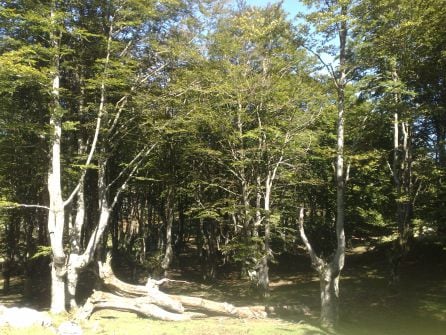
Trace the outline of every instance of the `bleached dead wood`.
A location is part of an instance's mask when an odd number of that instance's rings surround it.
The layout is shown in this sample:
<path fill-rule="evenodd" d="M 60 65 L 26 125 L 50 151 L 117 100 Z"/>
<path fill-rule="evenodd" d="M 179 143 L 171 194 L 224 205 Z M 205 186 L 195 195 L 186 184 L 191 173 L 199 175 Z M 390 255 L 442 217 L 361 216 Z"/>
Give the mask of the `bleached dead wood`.
<path fill-rule="evenodd" d="M 95 291 L 90 297 L 77 315 L 77 319 L 81 320 L 83 319 L 87 319 L 96 311 L 102 309 L 110 309 L 114 310 L 135 312 L 139 315 L 151 318 L 168 321 L 180 321 L 189 320 L 193 318 L 205 317 L 205 314 L 195 313 L 175 313 L 167 311 L 151 302 L 151 299 L 147 297 L 132 298 L 119 296 L 109 293 L 100 291 Z"/>
<path fill-rule="evenodd" d="M 224 302 L 219 302 L 201 298 L 181 295 L 169 295 L 159 290 L 159 286 L 167 281 L 173 281 L 168 279 L 157 281 L 149 278 L 146 285 L 133 285 L 122 281 L 115 276 L 111 267 L 111 257 L 108 255 L 106 263 L 99 263 L 99 275 L 105 287 L 109 292 L 95 291 L 78 313 L 77 318 L 82 319 L 89 318 L 94 311 L 101 309 L 108 309 L 130 311 L 138 314 L 144 316 L 169 321 L 177 321 L 190 320 L 191 318 L 204 317 L 208 314 L 214 314 L 243 318 L 265 318 L 267 314 L 264 306 L 257 306 L 237 307 L 231 304 Z M 185 310 L 185 307 L 195 311 L 200 311 L 200 313 L 192 312 Z"/>
<path fill-rule="evenodd" d="M 183 313 L 184 309 L 180 302 L 171 298 L 170 296 L 158 290 L 158 286 L 150 285 L 151 284 L 145 286 L 128 284 L 118 279 L 114 274 L 111 267 L 111 260 L 108 255 L 106 263 L 100 263 L 99 271 L 99 275 L 106 288 L 118 296 L 127 297 L 140 297 L 142 296 L 149 300 L 150 303 L 166 308 L 171 311 L 179 313 Z"/>
<path fill-rule="evenodd" d="M 173 298 L 181 302 L 185 306 L 217 314 L 230 316 L 242 318 L 263 318 L 267 317 L 266 310 L 264 306 L 255 306 L 237 307 L 231 304 L 224 302 L 218 302 L 198 297 L 194 297 L 181 295 L 172 295 L 172 299 Z"/>

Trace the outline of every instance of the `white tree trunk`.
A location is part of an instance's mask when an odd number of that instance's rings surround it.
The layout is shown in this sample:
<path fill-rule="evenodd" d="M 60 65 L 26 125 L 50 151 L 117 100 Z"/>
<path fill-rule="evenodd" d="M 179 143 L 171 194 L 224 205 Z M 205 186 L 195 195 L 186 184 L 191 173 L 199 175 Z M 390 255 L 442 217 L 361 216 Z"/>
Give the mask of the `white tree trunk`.
<path fill-rule="evenodd" d="M 321 316 L 320 318 L 322 326 L 327 329 L 333 329 L 338 319 L 339 293 L 339 274 L 333 273 L 330 265 L 326 264 L 319 275 L 320 277 L 320 284 L 321 306 Z"/>
<path fill-rule="evenodd" d="M 69 302 L 70 309 L 76 309 L 78 306 L 75 297 L 78 278 L 78 271 L 77 267 L 79 255 L 81 251 L 81 234 L 85 219 L 84 178 L 81 177 L 79 188 L 77 195 L 76 214 L 75 219 L 73 220 L 69 230 L 70 246 L 70 254 L 68 259 L 67 274 L 67 298 Z M 78 152 L 81 157 L 87 151 L 83 141 L 79 139 L 79 148 Z"/>
<path fill-rule="evenodd" d="M 265 298 L 269 297 L 269 270 L 268 261 L 271 254 L 270 243 L 270 199 L 271 195 L 272 183 L 271 173 L 269 173 L 265 183 L 264 206 L 264 226 L 265 230 L 264 235 L 264 245 L 263 256 L 260 262 L 259 267 L 258 285 L 261 290 L 263 295 Z"/>
<path fill-rule="evenodd" d="M 60 84 L 59 65 L 60 37 L 57 32 L 55 18 L 55 1 L 52 2 L 51 13 L 50 17 L 53 28 L 50 39 L 54 53 L 52 61 L 52 102 L 50 119 L 49 123 L 51 131 L 51 140 L 50 144 L 51 160 L 48 175 L 49 208 L 48 219 L 48 228 L 53 257 L 51 276 L 52 285 L 51 292 L 51 312 L 58 313 L 65 311 L 65 286 L 64 282 L 65 270 L 65 254 L 63 248 L 63 236 L 65 220 L 64 209 L 64 203 L 62 198 L 61 177 L 61 156 L 62 117 L 59 99 Z"/>
<path fill-rule="evenodd" d="M 174 217 L 174 192 L 172 186 L 169 186 L 169 188 L 166 200 L 165 217 L 166 230 L 165 243 L 165 252 L 164 257 L 161 264 L 161 267 L 164 271 L 164 276 L 166 276 L 167 271 L 169 268 L 173 259 L 172 233 L 172 229 Z"/>

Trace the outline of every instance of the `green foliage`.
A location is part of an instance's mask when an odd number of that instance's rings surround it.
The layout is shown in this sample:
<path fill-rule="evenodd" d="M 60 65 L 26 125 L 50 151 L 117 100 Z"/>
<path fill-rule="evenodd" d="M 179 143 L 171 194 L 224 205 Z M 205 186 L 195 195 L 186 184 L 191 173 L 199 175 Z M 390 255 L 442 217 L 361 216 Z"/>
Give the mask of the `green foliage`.
<path fill-rule="evenodd" d="M 294 26 L 278 3 L 262 7 L 243 5 L 231 9 L 219 1 L 141 0 L 119 1 L 58 1 L 53 23 L 50 19 L 50 1 L 4 1 L 0 13 L 0 172 L 2 243 L 26 258 L 25 248 L 38 258 L 52 251 L 38 246 L 47 243 L 37 230 L 46 218 L 44 211 L 17 208 L 16 204 L 46 204 L 49 144 L 54 135 L 48 123 L 50 116 L 59 118 L 63 127 L 61 153 L 64 197 L 71 193 L 83 171 L 87 172 L 86 184 L 87 214 L 85 232 L 92 232 L 98 204 L 98 173 L 106 164 L 107 198 L 112 200 L 139 151 L 156 144 L 121 194 L 113 215 L 112 246 L 135 254 L 154 248 L 163 247 L 167 214 L 173 212 L 173 235 L 178 251 L 188 242 L 208 250 L 210 239 L 215 243 L 216 264 L 221 255 L 250 267 L 264 255 L 266 227 L 271 228 L 273 253 L 285 249 L 280 239 L 294 244 L 298 207 L 307 208 L 306 229 L 317 250 L 327 254 L 334 243 L 332 231 L 336 210 L 333 166 L 336 143 L 336 85 L 330 76 L 339 74 L 335 54 L 339 53 L 336 32 L 342 22 L 352 31 L 347 40 L 345 102 L 345 163 L 350 174 L 346 186 L 346 229 L 348 236 L 386 234 L 395 227 L 395 208 L 402 203 L 413 202 L 413 226 L 445 227 L 446 190 L 443 184 L 446 170 L 445 55 L 446 36 L 444 3 L 439 0 L 426 2 L 402 0 L 368 1 L 303 1 L 317 11 L 305 17 L 315 28 Z M 399 194 L 392 179 L 393 140 L 391 128 L 394 112 L 410 127 L 410 191 Z M 90 164 L 85 164 L 93 140 L 98 114 L 102 113 L 97 149 Z M 56 72 L 60 75 L 60 91 L 56 105 L 51 80 Z M 159 266 L 164 250 L 145 251 L 155 256 L 148 261 Z M 271 181 L 271 197 L 266 201 L 267 181 Z M 314 52 L 327 61 L 322 69 Z M 124 231 L 124 222 L 136 222 L 132 228 Z M 404 177 L 400 167 L 398 177 Z"/>
<path fill-rule="evenodd" d="M 248 268 L 255 268 L 258 264 L 263 255 L 262 251 L 263 239 L 260 237 L 248 237 L 250 238 L 241 239 L 241 238 L 233 240 L 227 244 L 221 247 L 221 252 L 225 255 L 230 256 L 232 260 L 236 262 L 241 263 Z"/>
<path fill-rule="evenodd" d="M 38 259 L 43 257 L 47 257 L 51 256 L 52 252 L 52 250 L 50 246 L 37 246 L 37 250 L 30 258 L 31 260 Z"/>

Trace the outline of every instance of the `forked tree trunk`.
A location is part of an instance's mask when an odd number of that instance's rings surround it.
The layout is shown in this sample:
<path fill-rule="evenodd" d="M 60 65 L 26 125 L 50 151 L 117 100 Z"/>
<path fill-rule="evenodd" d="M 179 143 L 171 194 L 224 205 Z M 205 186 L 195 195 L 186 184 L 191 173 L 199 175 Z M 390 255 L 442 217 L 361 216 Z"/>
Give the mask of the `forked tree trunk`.
<path fill-rule="evenodd" d="M 67 297 L 70 309 L 76 309 L 78 306 L 75 298 L 78 279 L 78 268 L 74 265 L 78 264 L 81 248 L 81 236 L 84 223 L 86 210 L 85 209 L 85 205 L 84 178 L 80 182 L 79 190 L 77 196 L 76 211 L 76 215 L 69 228 L 70 246 L 70 251 L 67 269 Z M 83 140 L 79 140 L 79 146 L 78 153 L 80 157 L 86 153 L 86 147 Z"/>
<path fill-rule="evenodd" d="M 411 128 L 409 123 L 401 120 L 398 112 L 395 112 L 393 123 L 393 161 L 391 171 L 395 189 L 396 197 L 396 218 L 398 229 L 398 237 L 394 244 L 393 251 L 390 257 L 390 286 L 395 287 L 399 280 L 399 270 L 400 264 L 407 254 L 409 250 L 409 242 L 411 235 L 411 225 L 413 208 L 417 195 L 418 191 L 414 192 L 412 169 Z M 400 77 L 395 69 L 392 74 L 393 81 L 398 82 Z M 395 93 L 394 98 L 396 105 L 401 102 L 400 94 Z M 400 126 L 402 135 L 399 133 Z"/>
<path fill-rule="evenodd" d="M 312 261 L 312 265 L 318 274 L 320 282 L 321 312 L 320 322 L 322 327 L 331 331 L 334 329 L 338 320 L 339 312 L 339 283 L 340 275 L 343 265 L 343 254 L 345 251 L 345 245 L 342 249 L 342 241 L 338 243 L 338 247 L 332 260 L 329 262 L 317 256 L 310 243 L 304 231 L 304 208 L 301 208 L 299 214 L 299 229 L 301 238 L 304 243 Z"/>

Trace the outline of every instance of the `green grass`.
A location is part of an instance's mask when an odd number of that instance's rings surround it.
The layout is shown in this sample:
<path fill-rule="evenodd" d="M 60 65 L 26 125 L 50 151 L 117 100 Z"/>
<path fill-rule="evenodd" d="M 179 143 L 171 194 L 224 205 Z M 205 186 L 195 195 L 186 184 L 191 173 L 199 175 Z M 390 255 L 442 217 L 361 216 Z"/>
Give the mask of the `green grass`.
<path fill-rule="evenodd" d="M 401 280 L 397 291 L 389 290 L 387 277 L 388 267 L 386 255 L 387 249 L 382 247 L 349 254 L 341 281 L 341 314 L 340 335 L 446 335 L 446 259 L 445 240 L 438 244 L 427 241 L 417 244 L 401 268 Z M 281 334 L 314 335 L 325 333 L 310 325 L 317 325 L 319 314 L 319 283 L 314 272 L 309 267 L 308 256 L 294 256 L 287 260 L 282 260 L 282 269 L 276 266 L 271 275 L 272 279 L 270 305 L 288 307 L 277 311 L 279 319 L 253 320 L 244 320 L 222 317 L 211 317 L 206 319 L 183 322 L 165 322 L 139 318 L 136 314 L 106 310 L 94 313 L 90 319 L 81 325 L 85 335 L 127 335 L 164 334 L 223 335 L 246 334 L 272 335 Z M 232 276 L 221 278 L 214 284 L 199 284 L 179 271 L 174 278 L 190 280 L 190 284 L 179 285 L 163 288 L 174 294 L 182 294 L 229 302 L 238 306 L 262 304 L 262 299 L 249 293 L 249 283 Z M 37 327 L 23 330 L 0 329 L 0 335 L 34 335 L 53 334 L 50 330 Z M 18 291 L 6 296 L 0 296 L 0 303 L 11 305 L 23 305 Z M 66 315 L 55 319 L 55 327 L 71 316 Z M 306 306 L 305 311 L 299 310 L 299 306 Z M 306 323 L 297 323 L 303 319 Z M 15 282 L 14 287 L 20 287 Z"/>
<path fill-rule="evenodd" d="M 148 319 L 139 318 L 133 313 L 122 312 L 107 310 L 103 310 L 94 314 L 90 320 L 81 323 L 81 326 L 84 331 L 84 335 L 143 335 L 147 334 L 168 335 L 185 335 L 189 334 L 198 335 L 246 335 L 250 334 L 261 335 L 285 335 L 289 334 L 298 335 L 322 335 L 326 334 L 317 328 L 307 324 L 292 323 L 274 319 L 258 320 L 244 320 L 232 318 L 220 317 L 213 317 L 199 320 L 176 322 L 156 321 Z M 38 335 L 51 334 L 51 330 L 40 327 L 33 327 L 24 329 L 16 329 L 0 328 L 0 334 L 5 335 Z M 55 322 L 56 327 L 65 320 L 59 317 Z"/>

